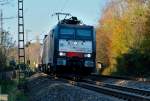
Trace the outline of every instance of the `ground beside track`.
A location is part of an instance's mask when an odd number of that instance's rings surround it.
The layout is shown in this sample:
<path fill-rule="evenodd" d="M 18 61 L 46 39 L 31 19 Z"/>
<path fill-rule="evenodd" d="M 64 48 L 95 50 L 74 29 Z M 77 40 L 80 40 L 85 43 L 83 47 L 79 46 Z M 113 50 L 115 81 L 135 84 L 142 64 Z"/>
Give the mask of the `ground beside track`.
<path fill-rule="evenodd" d="M 46 77 L 48 76 L 42 73 L 37 73 L 29 78 L 27 83 L 26 85 L 27 87 L 26 92 L 29 96 L 29 101 L 122 101 L 122 100 L 115 98 L 102 94 L 92 91 L 78 87 L 65 83 L 61 82 L 63 81 L 59 81 L 56 79 L 51 79 Z"/>

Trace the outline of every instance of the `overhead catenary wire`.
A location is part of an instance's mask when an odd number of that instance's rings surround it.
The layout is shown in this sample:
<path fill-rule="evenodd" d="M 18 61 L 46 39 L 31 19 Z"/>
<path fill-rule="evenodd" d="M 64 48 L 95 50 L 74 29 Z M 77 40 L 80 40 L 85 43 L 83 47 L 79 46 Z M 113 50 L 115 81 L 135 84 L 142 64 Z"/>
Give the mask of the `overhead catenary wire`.
<path fill-rule="evenodd" d="M 0 0 L 0 5 L 3 6 L 9 4 L 10 4 L 10 0 Z"/>
<path fill-rule="evenodd" d="M 69 13 L 63 13 L 64 9 L 65 9 L 67 4 L 69 1 L 70 0 L 65 0 L 65 1 L 60 10 L 60 12 L 55 13 L 51 15 L 51 17 L 56 16 L 58 17 L 58 21 L 60 21 L 60 15 L 65 15 L 64 20 L 67 16 L 71 16 L 71 14 Z"/>
<path fill-rule="evenodd" d="M 65 0 L 65 1 L 60 11 L 63 12 L 66 7 L 68 2 L 69 2 L 69 0 Z"/>

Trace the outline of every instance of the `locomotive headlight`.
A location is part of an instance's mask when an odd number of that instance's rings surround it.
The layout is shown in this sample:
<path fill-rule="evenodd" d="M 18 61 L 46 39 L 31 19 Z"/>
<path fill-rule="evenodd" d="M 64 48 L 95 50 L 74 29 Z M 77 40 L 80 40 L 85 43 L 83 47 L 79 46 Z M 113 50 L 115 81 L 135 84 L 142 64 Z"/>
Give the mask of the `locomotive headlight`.
<path fill-rule="evenodd" d="M 91 54 L 85 54 L 84 57 L 91 58 Z"/>
<path fill-rule="evenodd" d="M 60 51 L 59 56 L 66 56 L 66 53 L 62 52 L 61 53 Z"/>
<path fill-rule="evenodd" d="M 79 44 L 75 41 L 74 44 L 75 45 Z"/>

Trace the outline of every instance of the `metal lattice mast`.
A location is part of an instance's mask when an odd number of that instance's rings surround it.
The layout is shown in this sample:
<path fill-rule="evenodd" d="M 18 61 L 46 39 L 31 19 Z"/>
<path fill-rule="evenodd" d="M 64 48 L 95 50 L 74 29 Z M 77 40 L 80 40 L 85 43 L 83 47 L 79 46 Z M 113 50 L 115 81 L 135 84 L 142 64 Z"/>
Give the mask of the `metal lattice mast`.
<path fill-rule="evenodd" d="M 25 52 L 24 37 L 24 19 L 23 4 L 23 0 L 18 0 L 18 60 L 19 64 L 22 63 L 26 64 L 25 63 Z"/>

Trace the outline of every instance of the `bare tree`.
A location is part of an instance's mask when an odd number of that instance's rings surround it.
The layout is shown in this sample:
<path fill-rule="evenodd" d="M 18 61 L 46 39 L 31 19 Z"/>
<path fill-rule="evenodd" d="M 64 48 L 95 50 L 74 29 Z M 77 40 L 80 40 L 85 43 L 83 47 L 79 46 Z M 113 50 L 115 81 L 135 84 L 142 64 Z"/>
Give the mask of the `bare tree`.
<path fill-rule="evenodd" d="M 15 42 L 13 42 L 12 38 L 9 32 L 8 31 L 4 31 L 5 37 L 3 42 L 4 43 L 0 45 L 0 71 L 4 70 L 5 68 L 6 66 L 7 68 L 7 64 L 9 59 L 9 55 L 11 48 L 13 48 L 15 44 Z"/>

